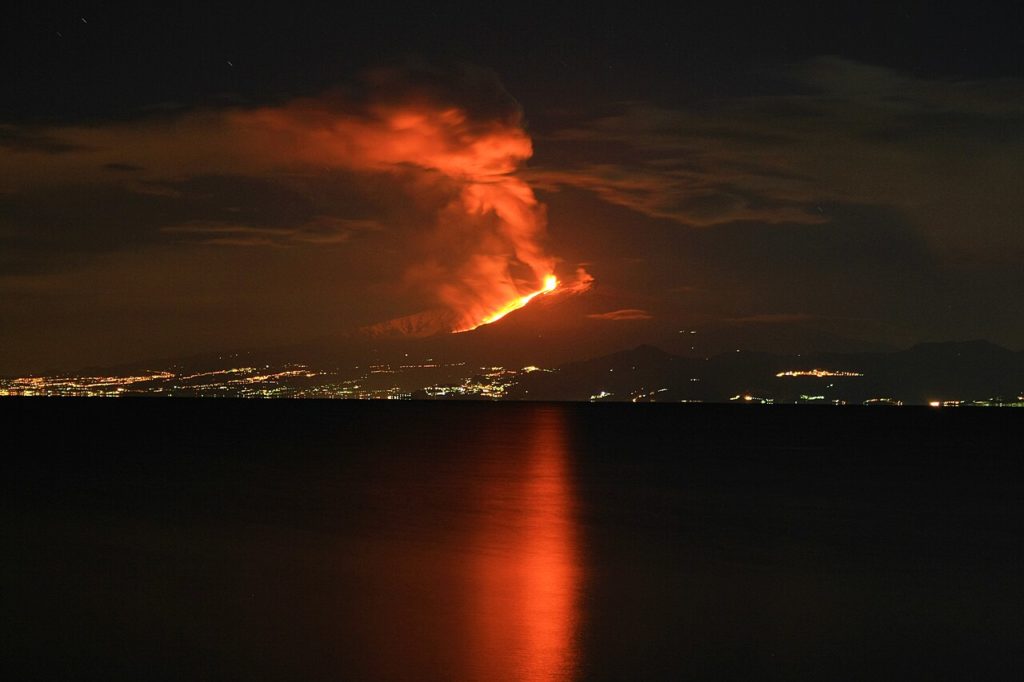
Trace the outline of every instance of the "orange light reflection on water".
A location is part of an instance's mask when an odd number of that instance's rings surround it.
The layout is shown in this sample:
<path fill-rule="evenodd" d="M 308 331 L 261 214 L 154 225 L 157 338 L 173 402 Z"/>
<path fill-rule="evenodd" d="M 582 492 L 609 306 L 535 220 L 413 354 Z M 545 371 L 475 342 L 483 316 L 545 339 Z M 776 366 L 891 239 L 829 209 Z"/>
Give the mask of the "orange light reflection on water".
<path fill-rule="evenodd" d="M 474 678 L 492 680 L 572 680 L 576 666 L 576 636 L 579 623 L 579 601 L 581 561 L 574 516 L 575 504 L 570 477 L 565 416 L 560 410 L 539 411 L 533 428 L 522 434 L 528 461 L 509 462 L 494 457 L 491 471 L 484 473 L 482 487 L 486 504 L 477 533 L 478 549 L 470 572 L 474 620 L 469 626 L 469 655 Z"/>

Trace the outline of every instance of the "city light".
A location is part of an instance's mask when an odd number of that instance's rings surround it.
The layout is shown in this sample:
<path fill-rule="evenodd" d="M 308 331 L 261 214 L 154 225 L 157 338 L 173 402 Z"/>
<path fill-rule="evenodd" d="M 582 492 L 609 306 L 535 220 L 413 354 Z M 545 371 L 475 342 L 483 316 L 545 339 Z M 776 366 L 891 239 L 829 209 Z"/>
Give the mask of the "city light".
<path fill-rule="evenodd" d="M 786 377 L 814 377 L 818 378 L 827 377 L 863 377 L 863 373 L 848 371 L 840 371 L 820 369 L 812 369 L 808 370 L 792 370 L 780 372 L 774 375 L 779 378 Z"/>

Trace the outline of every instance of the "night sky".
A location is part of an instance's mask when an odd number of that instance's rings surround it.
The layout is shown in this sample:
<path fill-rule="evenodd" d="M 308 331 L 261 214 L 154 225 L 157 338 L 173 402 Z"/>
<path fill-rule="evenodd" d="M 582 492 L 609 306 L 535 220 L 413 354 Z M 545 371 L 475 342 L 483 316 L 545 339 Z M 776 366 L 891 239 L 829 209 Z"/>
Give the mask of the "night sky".
<path fill-rule="evenodd" d="M 694 325 L 756 325 L 767 334 L 797 326 L 895 347 L 925 340 L 986 338 L 1016 349 L 1024 347 L 1024 191 L 1024 33 L 1020 12 L 902 2 L 879 14 L 812 6 L 777 11 L 755 4 L 708 3 L 667 11 L 630 4 L 614 9 L 512 4 L 494 8 L 433 5 L 416 12 L 378 2 L 348 6 L 114 11 L 101 5 L 7 10 L 0 26 L 3 74 L 0 106 L 0 374 L 321 339 L 434 313 L 453 328 L 488 302 L 498 286 L 526 293 L 547 267 L 581 293 L 544 310 L 587 333 L 646 342 Z M 526 225 L 506 221 L 527 205 Z"/>

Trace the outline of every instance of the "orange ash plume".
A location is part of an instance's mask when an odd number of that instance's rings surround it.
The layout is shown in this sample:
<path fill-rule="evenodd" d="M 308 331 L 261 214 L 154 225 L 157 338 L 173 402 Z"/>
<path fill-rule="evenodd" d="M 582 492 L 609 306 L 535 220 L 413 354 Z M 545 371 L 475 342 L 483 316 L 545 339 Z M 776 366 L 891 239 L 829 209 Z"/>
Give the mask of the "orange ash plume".
<path fill-rule="evenodd" d="M 532 153 L 532 142 L 524 130 L 519 112 L 477 121 L 461 108 L 440 105 L 423 96 L 406 101 L 373 105 L 356 115 L 321 100 L 300 100 L 284 106 L 235 113 L 236 124 L 262 134 L 286 158 L 304 163 L 407 175 L 412 167 L 454 188 L 454 198 L 442 212 L 429 238 L 438 259 L 409 269 L 409 286 L 429 287 L 440 310 L 377 325 L 377 331 L 409 330 L 402 320 L 430 318 L 429 331 L 466 331 L 495 321 L 557 287 L 554 258 L 543 247 L 546 228 L 544 207 L 539 204 L 530 186 L 513 174 Z"/>

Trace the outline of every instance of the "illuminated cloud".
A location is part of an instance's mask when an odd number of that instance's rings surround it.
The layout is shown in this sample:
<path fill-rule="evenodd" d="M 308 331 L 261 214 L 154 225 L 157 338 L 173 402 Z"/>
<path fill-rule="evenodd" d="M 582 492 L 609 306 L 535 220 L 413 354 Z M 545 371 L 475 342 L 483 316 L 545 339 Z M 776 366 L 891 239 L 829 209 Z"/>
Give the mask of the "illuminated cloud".
<path fill-rule="evenodd" d="M 815 224 L 827 222 L 824 216 L 789 199 L 789 203 L 770 203 L 750 193 L 709 178 L 696 179 L 692 171 L 672 167 L 668 162 L 655 167 L 640 166 L 625 168 L 609 164 L 587 164 L 575 169 L 530 171 L 527 178 L 539 189 L 556 191 L 561 187 L 572 187 L 592 192 L 608 203 L 624 207 L 653 218 L 666 218 L 691 227 L 706 227 L 724 223 L 744 221 L 774 224 L 779 223 L 802 223 Z"/>
<path fill-rule="evenodd" d="M 503 299 L 534 291 L 550 267 L 562 282 L 547 304 L 530 304 L 537 318 L 574 320 L 643 303 L 667 329 L 681 320 L 735 321 L 769 311 L 797 311 L 831 320 L 839 299 L 853 334 L 869 323 L 909 341 L 969 332 L 1020 346 L 1024 196 L 1013 181 L 1024 172 L 1024 84 L 1019 80 L 952 81 L 923 78 L 833 58 L 821 58 L 767 73 L 756 94 L 686 102 L 636 101 L 603 105 L 577 113 L 531 108 L 529 136 L 518 105 L 487 72 L 445 73 L 383 71 L 332 93 L 265 106 L 228 105 L 154 110 L 134 118 L 84 124 L 0 124 L 0 318 L 7 365 L 71 353 L 59 340 L 75 328 L 82 358 L 173 352 L 172 343 L 198 348 L 282 342 L 383 324 L 381 333 L 426 334 L 461 328 Z M 572 270 L 584 260 L 601 284 L 577 304 L 564 294 L 585 288 L 589 276 Z M 111 333 L 130 316 L 137 336 L 119 343 Z M 599 324 L 603 336 L 646 325 Z"/>
<path fill-rule="evenodd" d="M 297 228 L 252 227 L 254 226 L 212 221 L 197 221 L 161 228 L 162 233 L 178 236 L 184 240 L 210 245 L 251 247 L 256 246 L 275 246 L 282 247 L 303 244 L 321 245 L 342 244 L 349 241 L 353 236 L 382 229 L 377 222 L 370 220 L 345 219 L 326 216 L 319 216 Z"/>
<path fill-rule="evenodd" d="M 549 192 L 572 187 L 592 193 L 605 202 L 696 228 L 734 223 L 826 225 L 835 219 L 828 208 L 841 203 L 886 206 L 903 214 L 938 250 L 1006 260 L 1024 254 L 1024 236 L 1017 217 L 1024 212 L 1024 196 L 1008 178 L 1018 177 L 1024 169 L 1024 80 L 962 81 L 928 79 L 832 57 L 822 57 L 763 75 L 772 85 L 758 95 L 717 99 L 687 108 L 670 108 L 650 102 L 630 102 L 604 114 L 548 131 L 542 139 L 550 158 L 558 160 L 530 169 L 530 179 Z"/>
<path fill-rule="evenodd" d="M 139 202 L 138 196 L 177 198 L 198 195 L 187 186 L 232 177 L 275 186 L 275 191 L 308 197 L 310 177 L 334 171 L 366 176 L 388 176 L 422 212 L 418 231 L 406 230 L 402 252 L 395 256 L 406 264 L 402 285 L 417 296 L 432 292 L 426 303 L 438 308 L 438 319 L 458 330 L 472 327 L 525 294 L 537 290 L 546 277 L 555 273 L 556 259 L 547 252 L 545 211 L 530 186 L 514 173 L 534 153 L 518 107 L 488 73 L 467 71 L 455 75 L 381 70 L 370 75 L 361 93 L 338 92 L 267 107 L 193 111 L 152 119 L 97 126 L 77 126 L 29 131 L 8 126 L 0 130 L 0 143 L 9 150 L 0 155 L 0 191 L 15 195 L 45 194 L 70 186 L 99 198 L 112 191 L 134 195 L 130 202 L 110 201 L 113 206 Z M 189 216 L 157 226 L 154 235 L 220 246 L 279 246 L 298 243 L 342 244 L 353 235 L 352 226 L 367 218 L 341 215 L 290 216 L 271 224 L 233 219 L 217 207 L 219 215 Z"/>
<path fill-rule="evenodd" d="M 615 321 L 642 320 L 653 319 L 653 317 L 648 311 L 641 309 L 621 309 L 602 313 L 596 313 L 587 315 L 588 318 Z"/>

